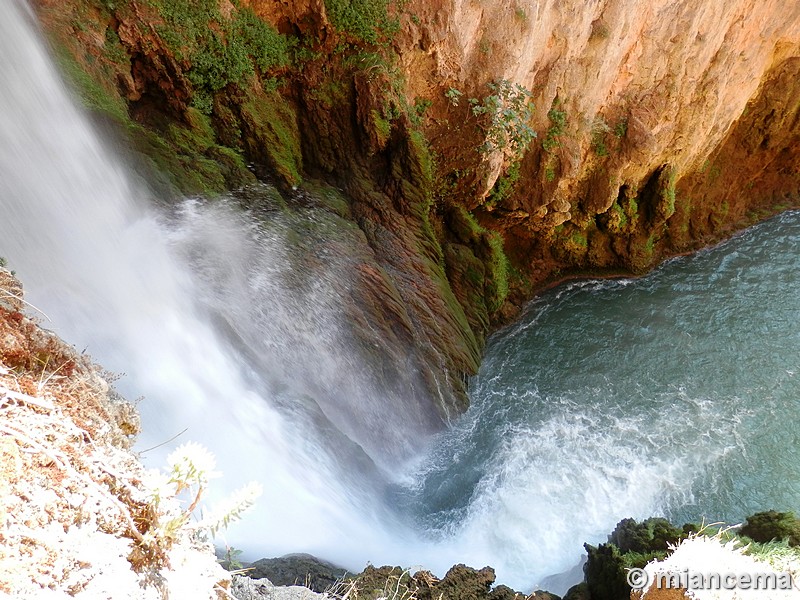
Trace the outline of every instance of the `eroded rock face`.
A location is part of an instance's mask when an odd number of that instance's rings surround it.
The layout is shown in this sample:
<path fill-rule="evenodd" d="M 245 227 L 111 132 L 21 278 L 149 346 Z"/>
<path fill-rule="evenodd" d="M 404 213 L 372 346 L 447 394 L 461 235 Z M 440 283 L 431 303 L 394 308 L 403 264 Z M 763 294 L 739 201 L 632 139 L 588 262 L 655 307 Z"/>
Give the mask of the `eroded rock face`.
<path fill-rule="evenodd" d="M 533 90 L 540 125 L 547 126 L 546 113 L 557 98 L 569 121 L 567 154 L 584 154 L 591 140 L 585 135 L 597 118 L 614 127 L 618 119 L 627 118 L 626 166 L 618 171 L 621 182 L 641 178 L 666 162 L 681 172 L 698 165 L 717 149 L 747 106 L 787 60 L 798 57 L 800 37 L 800 7 L 775 1 L 760 3 L 742 0 L 720 4 L 713 2 L 698 3 L 680 0 L 572 2 L 491 1 L 478 3 L 458 0 L 450 2 L 410 2 L 407 11 L 420 17 L 405 28 L 400 55 L 409 77 L 409 92 L 422 97 L 447 85 L 482 94 L 485 81 L 508 78 Z M 562 176 L 579 175 L 583 156 L 572 157 Z"/>
<path fill-rule="evenodd" d="M 485 81 L 506 78 L 531 88 L 537 108 L 539 141 L 530 148 L 522 166 L 522 181 L 514 195 L 494 207 L 486 222 L 506 230 L 512 246 L 537 278 L 535 260 L 579 264 L 591 267 L 645 267 L 659 252 L 636 253 L 650 239 L 677 250 L 720 230 L 723 223 L 742 222 L 748 210 L 796 190 L 796 178 L 784 176 L 798 164 L 791 150 L 796 140 L 797 84 L 788 82 L 797 57 L 798 9 L 742 2 L 718 8 L 681 2 L 639 3 L 609 2 L 578 6 L 561 3 L 454 3 L 442 3 L 439 19 L 422 18 L 406 27 L 403 56 L 412 94 L 441 93 L 450 86 L 480 98 Z M 614 205 L 624 208 L 629 199 L 639 199 L 638 223 L 620 229 Z M 550 152 L 540 147 L 556 124 L 547 111 L 561 112 L 567 123 Z M 562 225 L 590 239 L 572 249 L 552 231 Z M 781 184 L 762 167 L 780 159 Z M 757 146 L 767 128 L 772 130 L 767 146 Z M 436 8 L 412 6 L 422 14 Z M 499 173 L 496 167 L 488 178 L 491 182 Z M 742 189 L 756 190 L 742 199 Z"/>
<path fill-rule="evenodd" d="M 467 192 L 485 224 L 504 230 L 511 254 L 535 281 L 545 279 L 556 266 L 644 269 L 661 254 L 689 248 L 747 220 L 752 210 L 795 201 L 798 184 L 797 128 L 800 81 L 796 75 L 800 56 L 800 6 L 742 0 L 722 4 L 715 2 L 610 0 L 593 2 L 502 0 L 479 2 L 454 0 L 430 3 L 421 0 L 409 2 L 399 51 L 411 97 L 433 98 L 436 121 L 428 125 L 433 144 L 449 147 L 448 138 L 470 139 L 469 108 L 449 106 L 441 99 L 450 87 L 479 99 L 487 94 L 486 82 L 508 79 L 532 90 L 538 139 L 527 149 L 515 193 L 491 205 L 481 200 L 504 173 L 498 164 L 479 164 Z M 463 170 L 466 160 L 455 158 L 448 167 Z M 577 245 L 568 243 L 573 234 L 582 236 Z M 638 204 L 633 212 L 627 207 L 632 199 Z"/>
<path fill-rule="evenodd" d="M 773 212 L 797 204 L 800 181 L 800 5 L 769 1 L 601 0 L 588 3 L 571 0 L 410 0 L 397 10 L 398 31 L 381 30 L 375 39 L 341 25 L 325 0 L 249 0 L 240 4 L 185 5 L 192 24 L 176 22 L 163 3 L 128 0 L 101 5 L 88 0 L 38 0 L 42 22 L 111 97 L 91 106 L 117 106 L 142 153 L 153 155 L 158 168 L 183 172 L 177 184 L 189 193 L 252 182 L 252 172 L 288 191 L 313 179 L 341 189 L 347 201 L 346 218 L 358 225 L 374 258 L 357 267 L 368 300 L 360 318 L 377 321 L 413 355 L 410 371 L 423 380 L 439 425 L 467 407 L 465 377 L 476 372 L 486 333 L 514 316 L 521 304 L 548 283 L 571 274 L 641 273 L 667 255 L 698 248 Z M 488 153 L 486 141 L 492 138 L 491 111 L 476 115 L 473 108 L 491 106 L 489 83 L 506 81 L 529 90 L 535 109 L 527 125 L 539 136 L 511 153 L 502 131 Z M 250 10 L 284 36 L 294 58 L 241 70 L 237 78 L 208 67 L 218 62 L 255 61 L 256 47 L 238 54 L 225 46 L 241 10 Z M 202 47 L 213 36 L 216 46 Z"/>

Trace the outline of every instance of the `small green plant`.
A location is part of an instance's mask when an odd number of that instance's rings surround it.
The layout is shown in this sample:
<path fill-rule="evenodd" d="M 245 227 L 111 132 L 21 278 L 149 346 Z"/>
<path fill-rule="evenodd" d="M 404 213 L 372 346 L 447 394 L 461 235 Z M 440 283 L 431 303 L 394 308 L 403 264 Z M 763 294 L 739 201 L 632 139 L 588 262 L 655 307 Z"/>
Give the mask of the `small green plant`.
<path fill-rule="evenodd" d="M 232 547 L 226 544 L 224 554 L 217 560 L 223 568 L 228 571 L 235 571 L 240 570 L 244 567 L 240 559 L 243 551 Z"/>
<path fill-rule="evenodd" d="M 609 153 L 605 142 L 606 136 L 611 130 L 605 119 L 601 115 L 600 117 L 595 118 L 591 126 L 591 143 L 593 148 L 597 155 L 603 157 L 608 156 Z"/>
<path fill-rule="evenodd" d="M 459 102 L 463 96 L 463 92 L 455 88 L 451 87 L 445 92 L 445 97 L 449 100 L 450 104 L 455 107 L 459 106 Z"/>
<path fill-rule="evenodd" d="M 419 97 L 415 99 L 414 106 L 414 111 L 418 117 L 422 117 L 428 109 L 432 105 L 432 101 L 428 99 Z"/>
<path fill-rule="evenodd" d="M 483 153 L 490 153 L 501 150 L 515 159 L 521 158 L 531 141 L 536 137 L 536 133 L 529 125 L 533 112 L 533 105 L 531 101 L 531 92 L 519 84 L 514 84 L 507 80 L 501 80 L 487 84 L 492 94 L 480 99 L 470 98 L 471 111 L 473 115 L 487 118 L 484 126 L 485 140 L 478 150 Z"/>
<path fill-rule="evenodd" d="M 524 24 L 528 22 L 528 17 L 526 11 L 521 6 L 517 5 L 514 10 L 515 18 Z"/>
<path fill-rule="evenodd" d="M 567 121 L 567 116 L 566 111 L 560 109 L 561 104 L 559 100 L 555 99 L 552 106 L 547 115 L 551 125 L 546 134 L 545 139 L 542 144 L 543 148 L 546 152 L 550 152 L 561 144 L 559 138 L 565 133 Z"/>
<path fill-rule="evenodd" d="M 620 139 L 626 136 L 628 124 L 627 117 L 618 122 L 615 126 L 613 132 L 614 136 Z"/>

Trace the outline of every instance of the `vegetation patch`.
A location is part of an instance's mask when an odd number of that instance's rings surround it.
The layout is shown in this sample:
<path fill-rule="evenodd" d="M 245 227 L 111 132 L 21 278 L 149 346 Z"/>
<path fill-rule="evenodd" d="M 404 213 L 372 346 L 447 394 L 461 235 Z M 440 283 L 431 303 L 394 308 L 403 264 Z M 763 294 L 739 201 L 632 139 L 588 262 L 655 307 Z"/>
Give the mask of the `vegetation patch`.
<path fill-rule="evenodd" d="M 390 0 L 325 0 L 326 11 L 332 23 L 337 30 L 359 41 L 371 44 L 377 44 L 388 39 L 399 30 L 399 20 L 391 15 L 389 9 L 391 3 Z"/>
<path fill-rule="evenodd" d="M 606 143 L 606 136 L 611 130 L 606 120 L 601 116 L 594 119 L 591 128 L 591 146 L 596 154 L 601 157 L 606 157 L 609 153 Z"/>
<path fill-rule="evenodd" d="M 546 152 L 550 152 L 561 145 L 559 139 L 566 131 L 567 119 L 566 111 L 560 109 L 561 103 L 557 97 L 553 102 L 552 106 L 547 115 L 551 125 L 547 132 L 544 140 L 541 145 Z"/>
<path fill-rule="evenodd" d="M 263 160 L 287 184 L 293 186 L 298 185 L 302 179 L 302 153 L 300 145 L 300 135 L 294 112 L 276 91 L 250 98 L 241 107 L 241 119 L 248 125 L 247 130 L 252 133 L 242 141 L 250 156 Z"/>
<path fill-rule="evenodd" d="M 293 40 L 280 34 L 269 24 L 261 20 L 248 7 L 236 7 L 229 18 L 222 17 L 217 0 L 149 0 L 165 21 L 155 29 L 176 57 L 191 64 L 187 75 L 194 88 L 193 105 L 205 113 L 210 114 L 213 108 L 213 95 L 232 83 L 241 87 L 258 72 L 266 82 L 270 79 L 266 76 L 272 69 L 289 66 Z"/>
<path fill-rule="evenodd" d="M 485 140 L 478 150 L 483 153 L 489 153 L 499 150 L 517 159 L 521 158 L 531 141 L 536 138 L 536 133 L 529 125 L 534 109 L 531 99 L 531 92 L 524 87 L 506 80 L 501 80 L 487 84 L 492 93 L 481 100 L 474 98 L 469 99 L 472 115 L 484 117 L 485 121 L 481 125 L 485 134 Z"/>
<path fill-rule="evenodd" d="M 659 218 L 665 221 L 671 217 L 675 213 L 676 205 L 676 193 L 677 171 L 672 167 L 667 167 L 665 171 L 662 175 L 662 184 L 660 192 L 660 200 L 658 208 Z"/>

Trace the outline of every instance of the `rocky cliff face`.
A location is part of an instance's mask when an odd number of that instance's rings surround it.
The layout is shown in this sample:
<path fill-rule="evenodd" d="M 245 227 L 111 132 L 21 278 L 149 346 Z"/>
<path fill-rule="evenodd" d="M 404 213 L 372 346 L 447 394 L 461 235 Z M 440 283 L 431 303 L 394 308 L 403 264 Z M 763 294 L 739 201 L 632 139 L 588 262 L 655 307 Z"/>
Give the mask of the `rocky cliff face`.
<path fill-rule="evenodd" d="M 798 183 L 798 80 L 796 75 L 800 58 L 800 7 L 781 3 L 654 1 L 537 2 L 499 1 L 410 2 L 405 10 L 411 13 L 400 37 L 400 55 L 411 95 L 435 98 L 436 115 L 428 130 L 435 147 L 449 145 L 448 137 L 465 137 L 473 127 L 468 110 L 446 106 L 442 98 L 450 87 L 477 98 L 486 94 L 486 82 L 506 79 L 532 90 L 538 139 L 527 148 L 514 191 L 501 197 L 498 180 L 508 176 L 510 161 L 486 160 L 469 175 L 461 201 L 479 213 L 482 223 L 504 231 L 514 262 L 536 282 L 553 275 L 554 269 L 647 268 L 661 255 L 697 246 L 753 218 L 751 211 L 794 201 Z M 462 173 L 470 168 L 470 157 L 462 155 L 449 166 Z"/>
<path fill-rule="evenodd" d="M 463 377 L 476 371 L 484 336 L 545 284 L 572 273 L 603 274 L 641 272 L 665 256 L 701 246 L 770 213 L 797 204 L 800 91 L 800 7 L 795 4 L 672 0 L 543 1 L 475 0 L 410 0 L 397 7 L 382 0 L 271 0 L 176 2 L 153 0 L 37 0 L 40 17 L 89 107 L 127 136 L 166 189 L 211 194 L 264 178 L 282 187 L 289 204 L 325 203 L 326 190 L 338 189 L 347 204 L 336 213 L 359 225 L 369 256 L 357 270 L 366 300 L 359 336 L 368 356 L 371 336 L 399 340 L 407 355 L 388 357 L 395 371 L 415 374 L 414 392 L 436 398 L 439 421 L 466 407 Z"/>

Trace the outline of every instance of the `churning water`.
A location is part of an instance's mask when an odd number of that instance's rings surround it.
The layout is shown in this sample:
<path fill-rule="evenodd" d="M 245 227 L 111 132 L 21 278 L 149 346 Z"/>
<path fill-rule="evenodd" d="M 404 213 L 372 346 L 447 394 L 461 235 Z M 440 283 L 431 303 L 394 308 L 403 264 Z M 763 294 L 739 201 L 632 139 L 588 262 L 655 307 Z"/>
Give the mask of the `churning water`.
<path fill-rule="evenodd" d="M 334 260 L 298 279 L 280 227 L 267 228 L 227 204 L 187 201 L 169 215 L 157 212 L 69 100 L 35 34 L 23 4 L 0 0 L 0 251 L 26 284 L 28 299 L 51 317 L 49 325 L 110 369 L 128 374 L 118 383 L 128 397 L 143 395 L 144 448 L 189 428 L 182 438 L 200 441 L 217 453 L 227 489 L 255 478 L 267 489 L 260 509 L 230 540 L 255 557 L 308 550 L 358 569 L 367 562 L 426 566 L 440 573 L 456 562 L 496 567 L 500 581 L 526 590 L 547 576 L 573 568 L 580 560 L 583 541 L 600 542 L 620 518 L 661 514 L 677 520 L 736 520 L 759 509 L 800 509 L 800 433 L 795 424 L 800 403 L 800 277 L 796 271 L 800 244 L 800 213 L 787 213 L 710 250 L 671 261 L 643 279 L 569 283 L 534 300 L 517 323 L 492 337 L 480 374 L 472 382 L 473 407 L 452 428 L 428 441 L 428 450 L 400 477 L 386 478 L 386 470 L 407 456 L 407 448 L 381 456 L 367 430 L 374 429 L 376 413 L 391 428 L 399 423 L 377 389 L 368 389 L 339 334 L 343 315 L 332 283 L 347 277 Z M 144 458 L 155 467 L 164 456 L 153 451 Z M 330 396 L 326 382 L 349 393 Z"/>
<path fill-rule="evenodd" d="M 791 212 L 766 222 L 712 249 L 670 261 L 646 277 L 635 280 L 587 281 L 562 285 L 532 301 L 519 322 L 494 336 L 472 390 L 473 405 L 464 419 L 442 436 L 417 474 L 414 487 L 397 491 L 412 503 L 414 519 L 446 538 L 463 540 L 462 547 L 480 549 L 476 562 L 491 561 L 510 577 L 564 571 L 580 559 L 582 541 L 601 541 L 621 518 L 665 515 L 679 522 L 724 520 L 732 524 L 760 509 L 800 509 L 800 367 L 800 212 Z"/>

